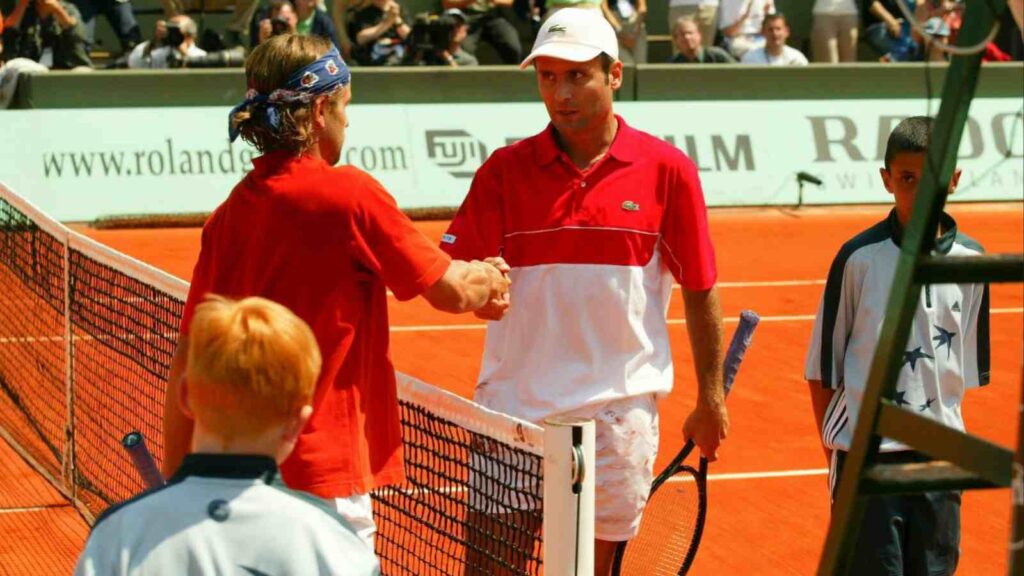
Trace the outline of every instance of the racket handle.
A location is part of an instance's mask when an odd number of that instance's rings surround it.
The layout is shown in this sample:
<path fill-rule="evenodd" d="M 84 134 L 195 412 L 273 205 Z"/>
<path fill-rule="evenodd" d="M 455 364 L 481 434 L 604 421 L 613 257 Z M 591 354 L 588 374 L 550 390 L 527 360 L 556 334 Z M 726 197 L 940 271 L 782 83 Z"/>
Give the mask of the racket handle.
<path fill-rule="evenodd" d="M 751 310 L 743 310 L 740 315 L 739 323 L 734 333 L 726 354 L 723 364 L 723 384 L 726 396 L 730 392 L 740 365 L 747 349 L 751 343 L 753 334 L 760 320 L 760 316 Z"/>
<path fill-rule="evenodd" d="M 122 440 L 122 445 L 128 453 L 137 471 L 148 489 L 163 487 L 166 483 L 149 450 L 145 443 L 144 436 L 140 432 L 134 431 L 125 436 Z"/>

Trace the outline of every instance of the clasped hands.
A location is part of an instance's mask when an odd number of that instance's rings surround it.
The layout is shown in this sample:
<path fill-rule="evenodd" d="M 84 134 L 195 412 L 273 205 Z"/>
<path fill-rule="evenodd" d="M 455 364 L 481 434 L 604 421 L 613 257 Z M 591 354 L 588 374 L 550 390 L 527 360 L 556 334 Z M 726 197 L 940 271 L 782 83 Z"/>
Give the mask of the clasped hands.
<path fill-rule="evenodd" d="M 491 293 L 487 303 L 481 308 L 473 312 L 477 317 L 486 320 L 497 321 L 501 320 L 510 308 L 510 301 L 509 290 L 511 283 L 509 276 L 510 266 L 500 257 L 491 257 L 474 263 L 480 264 L 486 269 L 491 283 Z"/>

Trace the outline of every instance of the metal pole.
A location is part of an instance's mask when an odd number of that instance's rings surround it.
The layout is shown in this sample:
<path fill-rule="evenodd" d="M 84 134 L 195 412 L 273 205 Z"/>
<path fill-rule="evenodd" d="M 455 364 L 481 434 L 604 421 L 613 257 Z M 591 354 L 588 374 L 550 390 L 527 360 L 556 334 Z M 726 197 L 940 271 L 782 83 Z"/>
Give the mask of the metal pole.
<path fill-rule="evenodd" d="M 1018 443 L 1013 472 L 1012 497 L 1013 521 L 1009 546 L 1009 566 L 1008 575 L 1013 576 L 1024 572 L 1024 363 L 1022 363 L 1021 392 L 1018 420 Z"/>

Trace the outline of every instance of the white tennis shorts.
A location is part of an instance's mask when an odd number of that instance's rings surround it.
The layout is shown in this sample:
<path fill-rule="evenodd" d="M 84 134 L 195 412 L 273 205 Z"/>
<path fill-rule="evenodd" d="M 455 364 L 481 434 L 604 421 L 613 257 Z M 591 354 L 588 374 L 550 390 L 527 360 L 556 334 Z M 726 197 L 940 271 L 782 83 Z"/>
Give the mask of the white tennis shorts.
<path fill-rule="evenodd" d="M 638 531 L 642 513 L 648 499 L 653 477 L 653 467 L 659 440 L 658 414 L 654 393 L 601 403 L 559 415 L 595 420 L 595 535 L 598 540 L 621 541 L 632 539 Z M 542 487 L 532 483 L 510 482 L 495 472 L 488 462 L 510 460 L 509 456 L 500 454 L 474 455 L 471 460 L 470 484 L 473 488 L 469 504 L 470 508 L 493 514 L 498 514 L 530 509 L 541 499 Z"/>
<path fill-rule="evenodd" d="M 354 494 L 347 498 L 334 498 L 336 510 L 350 525 L 361 539 L 373 550 L 375 545 L 375 536 L 377 528 L 373 515 L 371 497 L 367 494 Z"/>
<path fill-rule="evenodd" d="M 656 400 L 652 393 L 608 402 L 571 412 L 567 415 L 595 420 L 595 538 L 606 541 L 624 541 L 633 538 L 638 532 L 642 514 L 648 499 L 653 478 L 653 468 L 659 441 L 659 427 Z"/>

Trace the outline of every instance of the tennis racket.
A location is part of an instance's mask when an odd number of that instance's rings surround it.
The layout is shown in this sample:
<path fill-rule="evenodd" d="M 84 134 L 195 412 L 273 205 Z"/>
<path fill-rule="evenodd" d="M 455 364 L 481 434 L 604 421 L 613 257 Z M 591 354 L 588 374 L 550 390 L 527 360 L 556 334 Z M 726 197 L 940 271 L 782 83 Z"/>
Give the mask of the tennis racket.
<path fill-rule="evenodd" d="M 701 540 L 707 509 L 706 481 L 708 461 L 701 457 L 697 468 L 684 463 L 696 445 L 691 438 L 652 483 L 651 494 L 645 509 L 638 535 L 632 540 L 618 545 L 613 566 L 613 575 L 618 576 L 650 575 L 655 576 L 674 576 L 686 574 L 694 559 Z M 731 389 L 737 372 L 760 318 L 756 313 L 746 310 L 741 313 L 739 323 L 728 349 L 723 366 L 723 382 L 726 396 Z"/>
<path fill-rule="evenodd" d="M 126 435 L 122 440 L 122 445 L 128 453 L 134 466 L 145 484 L 145 490 L 163 487 L 166 483 L 149 450 L 145 443 L 144 436 L 139 432 L 135 431 Z"/>

